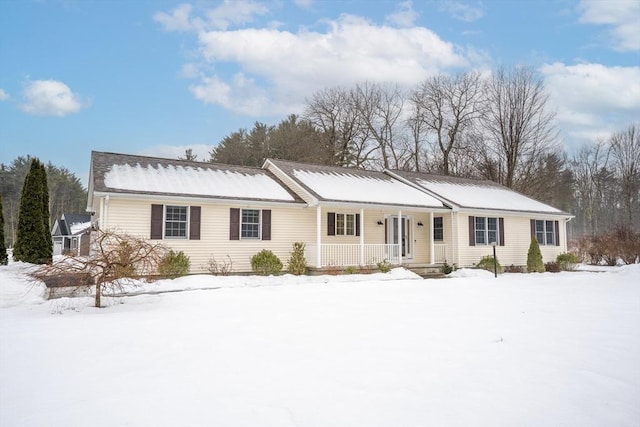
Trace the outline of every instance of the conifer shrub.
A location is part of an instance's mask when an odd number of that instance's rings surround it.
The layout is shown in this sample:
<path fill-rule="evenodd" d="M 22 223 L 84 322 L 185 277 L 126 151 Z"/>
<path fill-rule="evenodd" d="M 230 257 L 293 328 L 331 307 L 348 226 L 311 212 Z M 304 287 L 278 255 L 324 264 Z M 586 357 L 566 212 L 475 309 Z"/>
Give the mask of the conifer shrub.
<path fill-rule="evenodd" d="M 171 249 L 161 260 L 158 266 L 158 272 L 161 276 L 169 278 L 174 278 L 188 274 L 190 269 L 190 261 L 189 257 L 185 255 L 183 251 L 176 252 Z"/>
<path fill-rule="evenodd" d="M 48 195 L 46 180 L 46 171 L 39 160 L 33 159 L 24 181 L 20 199 L 17 230 L 13 254 L 14 260 L 38 264 L 46 264 L 52 262 L 52 244 L 48 221 L 49 216 Z"/>
<path fill-rule="evenodd" d="M 449 274 L 455 270 L 455 265 L 450 265 L 445 261 L 443 265 L 440 268 L 440 272 L 444 274 Z M 492 269 L 491 271 L 493 271 L 493 266 Z"/>
<path fill-rule="evenodd" d="M 253 272 L 260 275 L 274 275 L 280 273 L 283 267 L 283 265 L 279 258 L 271 251 L 266 249 L 261 251 L 254 255 L 251 259 L 251 264 Z"/>
<path fill-rule="evenodd" d="M 493 273 L 494 271 L 494 257 L 491 255 L 487 255 L 482 258 L 476 265 L 477 268 L 483 269 Z M 496 259 L 496 269 L 498 273 L 502 273 L 502 268 L 499 262 L 500 261 Z"/>
<path fill-rule="evenodd" d="M 290 254 L 290 258 L 288 264 L 288 272 L 295 275 L 303 275 L 307 273 L 307 263 L 306 259 L 304 255 L 305 248 L 305 244 L 301 242 L 293 242 L 293 250 Z"/>
<path fill-rule="evenodd" d="M 541 272 L 539 273 L 545 272 L 545 268 L 539 244 L 535 236 L 532 237 L 527 257 L 527 272 Z"/>

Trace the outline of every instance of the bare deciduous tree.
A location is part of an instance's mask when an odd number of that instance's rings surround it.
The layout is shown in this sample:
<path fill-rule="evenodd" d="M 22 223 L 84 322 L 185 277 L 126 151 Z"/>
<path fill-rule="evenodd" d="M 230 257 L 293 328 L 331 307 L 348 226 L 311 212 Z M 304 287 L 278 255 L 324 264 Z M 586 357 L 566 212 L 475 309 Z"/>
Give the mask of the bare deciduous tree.
<path fill-rule="evenodd" d="M 438 170 L 446 175 L 450 175 L 452 162 L 452 151 L 459 151 L 466 148 L 462 146 L 464 133 L 472 128 L 483 112 L 482 86 L 479 72 L 469 72 L 453 77 L 442 74 L 433 77 L 420 84 L 410 95 L 410 100 L 413 107 L 413 124 L 414 134 L 423 130 L 428 132 L 434 136 L 433 142 L 438 152 L 441 164 Z M 418 139 L 414 137 L 414 142 Z"/>
<path fill-rule="evenodd" d="M 322 131 L 327 141 L 327 146 L 330 147 L 334 165 L 343 166 L 361 166 L 363 155 L 367 150 L 365 145 L 369 138 L 367 129 L 363 124 L 357 111 L 352 104 L 349 91 L 336 87 L 325 89 L 315 93 L 307 103 L 305 118 Z"/>
<path fill-rule="evenodd" d="M 167 247 L 139 237 L 108 231 L 98 231 L 92 243 L 92 254 L 87 257 L 66 257 L 44 266 L 37 270 L 34 276 L 42 280 L 68 275 L 87 276 L 95 286 L 95 307 L 101 307 L 101 296 L 108 291 L 114 292 L 122 289 L 121 279 L 128 277 L 144 277 L 156 274 L 159 265 L 167 252 Z"/>
<path fill-rule="evenodd" d="M 556 114 L 548 111 L 547 103 L 548 97 L 541 78 L 529 67 L 520 66 L 511 69 L 499 68 L 487 82 L 484 95 L 487 102 L 486 113 L 483 117 L 483 126 L 486 132 L 485 139 L 493 162 L 499 162 L 499 167 L 492 166 L 495 180 L 506 186 L 526 193 L 526 185 L 535 170 L 535 166 L 539 159 L 552 151 L 557 141 L 557 134 L 553 122 Z"/>
<path fill-rule="evenodd" d="M 398 86 L 369 83 L 357 84 L 351 92 L 351 100 L 375 144 L 376 149 L 380 155 L 382 167 L 387 168 L 399 168 L 403 157 L 407 151 L 403 149 L 405 145 L 401 143 L 399 127 L 401 123 L 400 118 L 403 111 L 404 97 Z"/>
<path fill-rule="evenodd" d="M 620 183 L 620 195 L 624 211 L 622 218 L 624 225 L 633 228 L 638 226 L 639 223 L 638 216 L 640 209 L 640 128 L 634 124 L 622 131 L 616 133 L 611 137 L 610 142 L 612 159 L 618 179 Z"/>

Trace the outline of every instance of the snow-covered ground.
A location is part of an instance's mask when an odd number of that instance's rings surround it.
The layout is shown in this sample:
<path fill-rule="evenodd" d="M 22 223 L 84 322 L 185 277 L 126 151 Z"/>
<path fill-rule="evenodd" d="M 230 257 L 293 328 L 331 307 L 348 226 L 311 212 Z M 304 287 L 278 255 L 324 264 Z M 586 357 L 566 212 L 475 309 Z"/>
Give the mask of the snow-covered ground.
<path fill-rule="evenodd" d="M 27 265 L 16 263 L 0 268 L 0 426 L 536 426 L 640 426 L 640 265 L 558 274 L 505 274 L 496 279 L 490 273 L 464 270 L 447 279 L 423 280 L 400 268 L 387 274 L 307 277 L 222 277 L 196 276 L 129 287 L 134 295 L 107 299 L 108 308 L 94 309 L 90 298 L 42 300 L 43 286 L 25 279 Z M 155 292 L 182 289 L 186 292 Z"/>

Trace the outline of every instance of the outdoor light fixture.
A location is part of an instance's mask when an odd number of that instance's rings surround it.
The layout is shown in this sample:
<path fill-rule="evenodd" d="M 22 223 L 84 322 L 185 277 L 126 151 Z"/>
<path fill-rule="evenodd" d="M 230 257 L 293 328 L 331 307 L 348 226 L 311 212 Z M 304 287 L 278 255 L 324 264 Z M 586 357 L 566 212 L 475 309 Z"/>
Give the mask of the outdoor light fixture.
<path fill-rule="evenodd" d="M 417 226 L 422 227 L 423 225 L 422 221 L 418 221 Z"/>
<path fill-rule="evenodd" d="M 498 242 L 494 241 L 490 243 L 493 248 L 493 255 L 494 273 L 494 277 L 497 278 L 497 266 L 496 251 L 496 247 L 497 243 Z"/>
<path fill-rule="evenodd" d="M 383 221 L 382 220 L 378 220 L 377 223 L 377 225 L 383 225 Z"/>

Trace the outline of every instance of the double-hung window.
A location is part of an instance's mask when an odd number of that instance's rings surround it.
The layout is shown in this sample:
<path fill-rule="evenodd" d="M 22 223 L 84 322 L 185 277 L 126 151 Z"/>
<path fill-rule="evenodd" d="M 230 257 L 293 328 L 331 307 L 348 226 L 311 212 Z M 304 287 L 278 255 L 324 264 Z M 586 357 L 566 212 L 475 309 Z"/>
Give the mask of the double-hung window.
<path fill-rule="evenodd" d="M 246 239 L 260 239 L 260 209 L 242 209 L 241 220 L 241 238 Z"/>
<path fill-rule="evenodd" d="M 443 241 L 444 239 L 444 230 L 443 217 L 434 217 L 433 220 L 433 225 L 434 241 Z"/>
<path fill-rule="evenodd" d="M 188 210 L 188 206 L 173 206 L 167 205 L 165 208 L 165 221 L 164 234 L 166 238 L 187 238 Z"/>
<path fill-rule="evenodd" d="M 336 213 L 335 218 L 335 225 L 336 235 L 355 236 L 355 229 L 356 215 L 352 214 Z"/>
<path fill-rule="evenodd" d="M 546 220 L 535 220 L 535 235 L 537 240 L 540 245 L 556 245 L 555 236 L 556 238 L 555 222 Z"/>
<path fill-rule="evenodd" d="M 498 218 L 494 217 L 475 217 L 475 225 L 474 229 L 475 237 L 475 245 L 485 245 L 490 244 L 494 242 L 498 243 L 499 233 L 499 223 Z"/>

